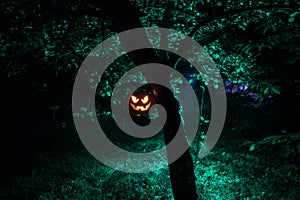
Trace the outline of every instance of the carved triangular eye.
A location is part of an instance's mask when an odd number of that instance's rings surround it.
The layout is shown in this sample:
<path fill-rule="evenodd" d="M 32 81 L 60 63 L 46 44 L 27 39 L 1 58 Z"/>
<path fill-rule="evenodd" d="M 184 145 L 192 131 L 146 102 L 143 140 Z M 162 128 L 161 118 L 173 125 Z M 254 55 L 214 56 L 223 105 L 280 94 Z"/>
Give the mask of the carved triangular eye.
<path fill-rule="evenodd" d="M 131 98 L 131 100 L 135 103 L 137 103 L 139 100 L 140 99 L 132 95 Z"/>
<path fill-rule="evenodd" d="M 142 103 L 145 104 L 149 101 L 149 98 L 147 94 L 145 97 L 141 99 Z"/>

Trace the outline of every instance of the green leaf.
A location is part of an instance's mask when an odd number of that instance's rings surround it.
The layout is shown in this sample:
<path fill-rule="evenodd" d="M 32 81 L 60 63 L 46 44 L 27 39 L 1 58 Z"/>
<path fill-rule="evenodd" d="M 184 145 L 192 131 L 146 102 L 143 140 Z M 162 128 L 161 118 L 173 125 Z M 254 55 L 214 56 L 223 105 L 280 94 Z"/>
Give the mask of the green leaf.
<path fill-rule="evenodd" d="M 291 14 L 289 20 L 290 23 L 293 23 L 295 19 L 295 18 L 299 13 L 300 15 L 300 12 L 295 12 Z"/>
<path fill-rule="evenodd" d="M 214 83 L 214 88 L 217 89 L 219 88 L 219 84 L 218 83 Z"/>
<path fill-rule="evenodd" d="M 276 87 L 271 87 L 271 91 L 276 94 L 280 94 L 279 88 L 278 90 Z"/>
<path fill-rule="evenodd" d="M 263 93 L 264 95 L 268 95 L 270 91 L 270 88 L 268 87 L 264 89 Z"/>

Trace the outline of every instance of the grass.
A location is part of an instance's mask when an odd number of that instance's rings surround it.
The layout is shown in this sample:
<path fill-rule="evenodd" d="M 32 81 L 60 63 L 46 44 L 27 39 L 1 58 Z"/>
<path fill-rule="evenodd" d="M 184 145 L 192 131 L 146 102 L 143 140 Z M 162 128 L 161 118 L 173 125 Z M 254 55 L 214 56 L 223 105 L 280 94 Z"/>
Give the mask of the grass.
<path fill-rule="evenodd" d="M 39 152 L 38 149 L 32 154 L 31 165 L 18 167 L 28 169 L 1 179 L 0 199 L 105 199 L 156 199 L 173 199 L 168 170 L 167 168 L 144 174 L 131 174 L 117 171 L 103 165 L 91 156 L 81 144 L 74 130 L 59 128 L 54 129 L 49 128 L 48 132 L 57 131 L 49 139 L 51 143 L 56 143 L 47 151 Z M 221 139 L 211 153 L 202 160 L 195 160 L 195 172 L 197 179 L 198 194 L 203 199 L 218 199 L 222 200 L 239 199 L 299 199 L 300 193 L 299 187 L 300 183 L 300 175 L 299 171 L 300 161 L 300 156 L 296 146 L 299 145 L 300 133 L 291 136 L 287 134 L 284 140 L 268 139 L 256 142 L 250 141 Z M 44 136 L 49 138 L 49 134 Z"/>

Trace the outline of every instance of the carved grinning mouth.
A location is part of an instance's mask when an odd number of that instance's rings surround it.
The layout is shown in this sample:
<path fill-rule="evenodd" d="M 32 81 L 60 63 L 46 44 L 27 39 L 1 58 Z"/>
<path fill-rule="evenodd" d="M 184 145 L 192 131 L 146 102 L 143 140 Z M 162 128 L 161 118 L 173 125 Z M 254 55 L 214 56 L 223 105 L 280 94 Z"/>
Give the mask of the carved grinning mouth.
<path fill-rule="evenodd" d="M 151 104 L 151 103 L 146 104 L 148 105 L 141 106 L 137 106 L 131 103 L 130 104 L 131 106 L 134 110 L 139 111 L 145 111 L 149 109 Z"/>

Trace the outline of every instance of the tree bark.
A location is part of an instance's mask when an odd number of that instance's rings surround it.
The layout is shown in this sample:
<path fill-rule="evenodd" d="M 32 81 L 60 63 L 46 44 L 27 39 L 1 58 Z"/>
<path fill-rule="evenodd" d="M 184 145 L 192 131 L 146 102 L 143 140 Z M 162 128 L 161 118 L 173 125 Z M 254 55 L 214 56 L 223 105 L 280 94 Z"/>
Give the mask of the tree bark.
<path fill-rule="evenodd" d="M 169 165 L 169 169 L 172 188 L 175 200 L 187 199 L 194 200 L 198 197 L 196 190 L 195 177 L 192 158 L 188 149 L 181 157 Z M 138 12 L 134 6 L 132 6 L 129 0 L 107 0 L 101 2 L 104 9 L 105 14 L 110 21 L 117 32 L 120 32 L 134 28 L 143 27 L 140 21 Z M 167 112 L 167 121 L 163 128 L 164 132 L 164 137 L 166 146 L 174 137 L 177 133 L 181 120 L 179 112 L 179 104 L 171 91 L 164 87 L 153 86 L 152 89 L 158 91 L 158 95 L 156 97 L 157 102 L 163 105 Z M 137 66 L 146 63 L 162 63 L 153 49 L 147 49 L 142 51 L 136 51 L 129 53 L 129 55 Z M 184 144 L 188 145 L 184 135 L 181 135 L 181 139 Z M 172 154 L 171 150 L 167 149 L 168 160 Z M 168 63 L 172 66 L 176 63 L 172 58 Z"/>
<path fill-rule="evenodd" d="M 181 156 L 175 161 L 169 165 L 169 170 L 174 199 L 179 200 L 185 199 L 194 200 L 198 199 L 197 189 L 195 184 L 196 180 L 194 172 L 193 161 L 189 149 L 187 149 L 182 156 Z M 179 105 L 173 94 L 169 89 L 163 87 L 158 89 L 158 103 L 163 105 L 167 112 L 167 119 L 165 124 L 163 128 L 164 134 L 165 145 L 170 143 L 177 133 L 180 125 L 181 119 L 179 112 Z M 188 145 L 185 135 L 180 135 L 181 144 L 188 146 Z M 167 148 L 167 154 L 169 159 L 173 153 L 171 149 Z"/>

